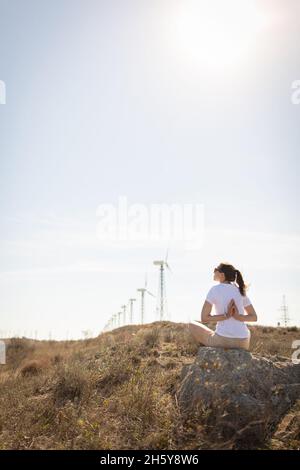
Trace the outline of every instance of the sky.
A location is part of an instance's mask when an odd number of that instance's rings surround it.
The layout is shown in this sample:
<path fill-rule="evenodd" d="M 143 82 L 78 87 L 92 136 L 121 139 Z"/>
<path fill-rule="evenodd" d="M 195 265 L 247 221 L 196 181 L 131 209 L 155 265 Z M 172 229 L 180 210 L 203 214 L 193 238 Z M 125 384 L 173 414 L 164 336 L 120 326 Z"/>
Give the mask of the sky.
<path fill-rule="evenodd" d="M 94 336 L 100 333 L 107 322 L 131 297 L 135 297 L 135 320 L 139 321 L 139 299 L 136 289 L 144 286 L 146 272 L 148 289 L 156 295 L 158 288 L 158 270 L 152 260 L 168 258 L 172 272 L 166 271 L 168 318 L 177 323 L 199 318 L 206 293 L 213 284 L 213 268 L 222 261 L 228 261 L 241 271 L 249 287 L 248 292 L 261 324 L 276 325 L 280 318 L 280 307 L 285 294 L 292 325 L 300 325 L 300 296 L 299 292 L 300 248 L 299 193 L 300 105 L 293 102 L 293 84 L 300 79 L 300 4 L 298 0 L 229 0 L 225 3 L 220 0 L 105 0 L 0 0 L 0 79 L 6 88 L 6 103 L 0 105 L 0 335 L 60 339 L 80 338 L 87 329 Z M 99 205 L 108 204 L 116 208 L 121 197 L 126 198 L 129 206 L 137 204 L 149 213 L 151 205 L 202 205 L 203 222 L 197 249 L 188 249 L 184 240 L 104 240 L 99 237 Z M 157 298 L 146 296 L 146 322 L 155 321 Z"/>

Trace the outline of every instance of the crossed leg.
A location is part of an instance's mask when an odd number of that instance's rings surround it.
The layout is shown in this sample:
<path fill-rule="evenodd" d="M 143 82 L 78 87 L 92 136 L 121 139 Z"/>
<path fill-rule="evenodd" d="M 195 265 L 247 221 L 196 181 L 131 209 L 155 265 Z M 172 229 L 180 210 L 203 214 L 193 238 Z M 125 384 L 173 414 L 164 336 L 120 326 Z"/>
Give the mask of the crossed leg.
<path fill-rule="evenodd" d="M 207 346 L 209 345 L 209 340 L 210 338 L 214 333 L 215 332 L 203 324 L 195 320 L 188 324 L 189 331 L 197 342 Z"/>

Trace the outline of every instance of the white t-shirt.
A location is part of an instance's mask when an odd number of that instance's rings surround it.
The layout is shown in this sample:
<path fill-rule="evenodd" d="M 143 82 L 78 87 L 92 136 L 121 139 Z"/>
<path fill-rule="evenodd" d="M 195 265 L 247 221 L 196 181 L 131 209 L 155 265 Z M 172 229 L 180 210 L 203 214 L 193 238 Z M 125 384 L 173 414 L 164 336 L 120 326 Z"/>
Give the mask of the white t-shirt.
<path fill-rule="evenodd" d="M 217 315 L 224 314 L 231 299 L 234 299 L 237 307 L 240 314 L 245 314 L 244 308 L 252 304 L 248 296 L 242 296 L 236 284 L 219 283 L 211 288 L 206 296 L 206 300 L 214 306 L 215 314 Z M 223 321 L 217 322 L 216 333 L 221 336 L 233 338 L 247 338 L 250 334 L 250 333 L 245 323 L 231 317 Z"/>

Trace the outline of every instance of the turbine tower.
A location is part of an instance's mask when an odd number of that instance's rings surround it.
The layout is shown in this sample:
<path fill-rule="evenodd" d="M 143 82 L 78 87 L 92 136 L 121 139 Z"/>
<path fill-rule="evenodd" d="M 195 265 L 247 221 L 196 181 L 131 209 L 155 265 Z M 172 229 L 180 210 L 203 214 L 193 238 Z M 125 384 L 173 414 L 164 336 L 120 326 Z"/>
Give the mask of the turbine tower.
<path fill-rule="evenodd" d="M 111 317 L 108 322 L 108 331 L 111 331 L 113 327 L 113 318 Z"/>
<path fill-rule="evenodd" d="M 122 305 L 121 307 L 123 311 L 123 326 L 126 325 L 126 305 Z"/>
<path fill-rule="evenodd" d="M 145 323 L 144 322 L 145 306 L 145 293 L 146 293 L 154 297 L 155 297 L 147 288 L 147 277 L 145 277 L 145 286 L 142 288 L 138 288 L 137 291 L 141 293 L 140 313 L 141 317 L 141 324 Z"/>
<path fill-rule="evenodd" d="M 121 325 L 121 318 L 122 312 L 118 312 L 117 316 L 118 314 L 118 327 L 122 326 Z"/>
<path fill-rule="evenodd" d="M 133 324 L 133 302 L 137 300 L 135 298 L 131 298 L 129 299 L 130 309 L 130 318 L 129 323 L 132 324 Z"/>
<path fill-rule="evenodd" d="M 170 266 L 169 266 L 167 261 L 168 257 L 168 250 L 166 254 L 165 260 L 158 260 L 153 262 L 154 266 L 159 266 L 159 279 L 158 294 L 158 298 L 157 309 L 160 322 L 161 321 L 166 320 L 167 314 L 167 301 L 166 297 L 165 274 L 165 267 L 171 272 Z"/>
<path fill-rule="evenodd" d="M 288 313 L 288 307 L 286 303 L 286 298 L 284 294 L 283 296 L 282 305 L 279 309 L 282 313 L 282 320 L 284 324 L 285 327 L 287 327 L 290 320 Z"/>

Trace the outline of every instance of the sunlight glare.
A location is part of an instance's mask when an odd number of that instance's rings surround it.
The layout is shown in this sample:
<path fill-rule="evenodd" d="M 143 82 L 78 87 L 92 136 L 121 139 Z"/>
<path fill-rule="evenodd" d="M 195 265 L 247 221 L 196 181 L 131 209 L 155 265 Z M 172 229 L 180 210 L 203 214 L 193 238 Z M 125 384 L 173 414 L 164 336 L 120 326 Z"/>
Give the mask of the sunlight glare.
<path fill-rule="evenodd" d="M 174 10 L 173 25 L 175 26 L 176 48 L 178 47 L 181 54 L 189 60 L 200 62 L 204 64 L 219 67 L 230 66 L 248 53 L 249 49 L 256 39 L 259 32 L 264 28 L 266 21 L 266 17 L 258 7 L 254 0 L 186 0 L 178 2 L 178 8 Z"/>

